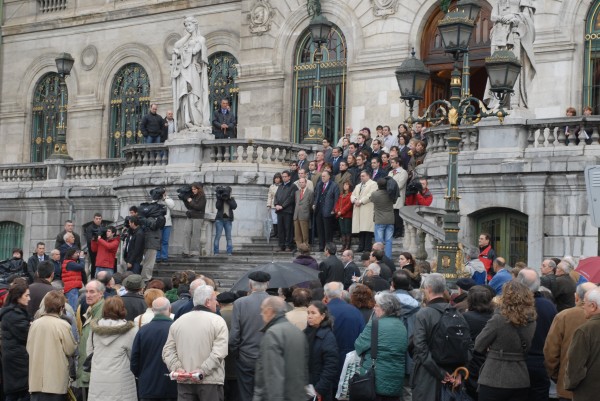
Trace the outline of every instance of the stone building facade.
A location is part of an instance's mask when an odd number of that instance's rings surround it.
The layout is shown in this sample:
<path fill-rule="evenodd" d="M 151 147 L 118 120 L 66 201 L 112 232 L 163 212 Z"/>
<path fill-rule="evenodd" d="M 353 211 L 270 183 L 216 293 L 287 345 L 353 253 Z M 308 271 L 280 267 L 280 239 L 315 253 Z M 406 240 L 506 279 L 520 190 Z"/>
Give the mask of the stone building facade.
<path fill-rule="evenodd" d="M 138 115 L 151 102 L 157 102 L 161 114 L 171 107 L 170 50 L 182 33 L 184 16 L 197 17 L 211 57 L 220 63 L 227 59 L 230 82 L 211 82 L 214 100 L 224 95 L 235 100 L 241 154 L 243 141 L 270 141 L 298 143 L 304 135 L 311 84 L 311 50 L 307 29 L 310 20 L 305 0 L 11 0 L 3 0 L 0 75 L 0 137 L 4 146 L 0 161 L 8 178 L 1 183 L 0 220 L 23 226 L 22 243 L 28 252 L 38 240 L 50 239 L 73 209 L 79 222 L 88 221 L 97 209 L 117 221 L 131 203 L 145 199 L 145 191 L 153 185 L 175 186 L 198 179 L 218 185 L 218 180 L 237 185 L 238 197 L 253 213 L 239 217 L 245 222 L 236 233 L 238 239 L 261 233 L 265 187 L 288 156 L 262 163 L 251 158 L 237 166 L 221 163 L 207 153 L 214 145 L 191 144 L 199 158 L 189 163 L 171 159 L 167 164 L 132 166 L 95 174 L 93 166 L 115 165 L 107 161 L 126 156 L 122 146 L 136 142 L 137 126 L 121 125 L 127 94 L 115 95 L 119 82 L 129 74 L 146 82 L 135 98 Z M 545 256 L 598 254 L 598 230 L 590 225 L 582 169 L 597 162 L 598 144 L 564 148 L 558 134 L 562 123 L 546 124 L 541 119 L 560 118 L 569 105 L 579 110 L 588 103 L 597 109 L 594 57 L 599 0 L 537 0 L 535 17 L 537 74 L 529 91 L 530 111 L 508 118 L 503 129 L 494 122 L 483 123 L 472 143 L 465 145 L 460 160 L 462 208 L 461 235 L 466 243 L 473 243 L 480 229 L 498 229 L 498 246 L 535 266 Z M 332 106 L 326 119 L 326 136 L 335 140 L 347 125 L 357 129 L 385 124 L 395 127 L 407 117 L 407 107 L 400 101 L 394 71 L 414 48 L 433 72 L 427 100 L 433 100 L 447 89 L 450 59 L 442 54 L 434 27 L 440 16 L 438 0 L 321 0 L 322 12 L 334 25 L 327 78 L 327 100 Z M 43 91 L 52 89 L 53 81 L 43 81 L 56 71 L 54 60 L 61 52 L 69 52 L 76 60 L 67 82 L 68 96 L 67 150 L 76 162 L 59 166 L 42 162 L 51 178 L 36 181 L 15 172 L 23 163 L 40 162 L 51 153 L 53 134 L 45 132 Z M 489 45 L 489 12 L 498 0 L 482 1 L 484 8 L 472 42 L 481 57 L 472 59 L 474 94 L 483 96 L 483 58 Z M 446 169 L 442 144 L 429 156 L 422 172 L 430 177 L 436 206 L 443 207 Z M 550 124 L 556 133 L 548 139 Z M 517 243 L 514 253 L 508 244 Z"/>

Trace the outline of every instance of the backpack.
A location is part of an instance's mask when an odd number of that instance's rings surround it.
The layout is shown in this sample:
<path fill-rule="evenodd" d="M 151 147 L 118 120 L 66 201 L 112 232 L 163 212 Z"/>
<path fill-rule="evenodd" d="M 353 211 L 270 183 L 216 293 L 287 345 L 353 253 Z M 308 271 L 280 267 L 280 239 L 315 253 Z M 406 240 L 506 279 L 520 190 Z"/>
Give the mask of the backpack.
<path fill-rule="evenodd" d="M 396 181 L 397 180 L 394 180 L 392 176 L 387 176 L 385 177 L 386 183 L 386 190 L 390 199 L 394 202 L 395 202 L 400 195 L 401 195 L 400 189 Z"/>
<path fill-rule="evenodd" d="M 157 217 L 151 217 L 141 218 L 141 224 L 145 231 L 153 231 L 160 230 L 165 227 L 166 222 L 166 218 L 163 216 L 159 216 Z"/>
<path fill-rule="evenodd" d="M 469 355 L 472 341 L 468 324 L 460 312 L 454 307 L 448 306 L 442 311 L 435 309 L 442 314 L 440 319 L 433 329 L 431 339 L 429 346 L 431 354 L 435 362 L 441 366 L 450 366 L 452 367 L 465 366 L 469 360 Z"/>

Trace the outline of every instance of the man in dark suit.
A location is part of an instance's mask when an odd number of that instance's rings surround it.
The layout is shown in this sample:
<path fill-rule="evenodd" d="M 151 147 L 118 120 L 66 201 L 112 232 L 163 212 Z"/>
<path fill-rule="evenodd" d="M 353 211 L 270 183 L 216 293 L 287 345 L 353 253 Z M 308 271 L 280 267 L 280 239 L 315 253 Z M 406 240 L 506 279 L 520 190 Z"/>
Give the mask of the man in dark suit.
<path fill-rule="evenodd" d="M 380 276 L 381 269 L 379 265 L 375 263 L 371 263 L 368 267 L 366 271 L 365 276 L 363 283 L 369 287 L 374 293 L 382 291 L 390 290 L 390 283 L 386 280 Z"/>
<path fill-rule="evenodd" d="M 298 185 L 299 189 L 295 192 L 295 207 L 293 216 L 295 239 L 298 248 L 302 243 L 308 245 L 309 239 L 309 226 L 311 209 L 313 201 L 313 191 L 307 188 L 307 179 L 303 177 L 298 179 Z"/>
<path fill-rule="evenodd" d="M 324 254 L 325 258 L 319 265 L 320 272 L 319 274 L 319 278 L 323 286 L 324 285 L 331 282 L 342 282 L 344 278 L 344 266 L 340 260 L 335 256 L 337 250 L 335 244 L 331 243 L 328 243 L 325 249 Z"/>
<path fill-rule="evenodd" d="M 38 265 L 41 262 L 49 260 L 48 254 L 45 254 L 45 242 L 38 242 L 36 246 L 36 250 L 34 254 L 28 259 L 27 264 L 27 273 L 29 284 L 33 283 L 36 276 Z"/>
<path fill-rule="evenodd" d="M 234 131 L 237 123 L 234 115 L 230 109 L 229 101 L 226 99 L 221 99 L 221 108 L 214 113 L 214 118 L 212 122 L 213 134 L 215 135 L 215 139 L 227 139 L 236 137 Z"/>
<path fill-rule="evenodd" d="M 302 169 L 306 169 L 304 170 L 308 171 L 308 164 L 307 155 L 306 151 L 302 150 L 301 149 L 298 153 L 298 160 L 297 162 L 298 170 Z"/>
<path fill-rule="evenodd" d="M 360 278 L 361 274 L 359 269 L 353 261 L 354 255 L 352 250 L 348 249 L 343 252 L 341 258 L 342 262 L 344 266 L 344 277 L 343 281 L 344 289 L 347 290 L 354 282 L 352 278 L 355 277 Z"/>
<path fill-rule="evenodd" d="M 343 151 L 341 148 L 337 147 L 332 149 L 332 173 L 335 177 L 339 172 L 339 167 L 341 162 L 344 161 L 343 155 Z"/>
<path fill-rule="evenodd" d="M 129 221 L 131 232 L 129 237 L 129 241 L 126 249 L 124 258 L 127 265 L 127 270 L 131 271 L 135 274 L 140 274 L 142 270 L 141 262 L 143 258 L 145 246 L 145 238 L 143 229 L 140 226 L 140 219 L 136 216 L 132 216 Z"/>
<path fill-rule="evenodd" d="M 278 218 L 278 236 L 280 251 L 292 251 L 293 245 L 293 219 L 295 204 L 295 194 L 297 187 L 291 181 L 291 173 L 287 170 L 281 173 L 283 182 L 278 188 L 274 198 L 274 204 Z"/>
<path fill-rule="evenodd" d="M 378 157 L 373 157 L 371 160 L 371 166 L 372 170 L 371 179 L 376 182 L 379 178 L 384 178 L 388 175 L 386 170 L 380 167 L 381 161 Z"/>
<path fill-rule="evenodd" d="M 321 174 L 321 180 L 317 185 L 315 191 L 313 207 L 319 240 L 319 251 L 324 252 L 325 244 L 333 241 L 333 233 L 335 220 L 334 209 L 336 203 L 339 196 L 339 186 L 330 180 L 331 177 L 329 171 L 325 170 Z"/>

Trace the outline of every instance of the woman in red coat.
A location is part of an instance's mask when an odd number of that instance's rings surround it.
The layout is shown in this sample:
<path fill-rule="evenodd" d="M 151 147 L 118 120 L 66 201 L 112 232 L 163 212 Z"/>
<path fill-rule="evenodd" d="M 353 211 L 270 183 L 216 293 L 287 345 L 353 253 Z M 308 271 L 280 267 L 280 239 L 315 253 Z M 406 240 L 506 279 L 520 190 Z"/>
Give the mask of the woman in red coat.
<path fill-rule="evenodd" d="M 353 205 L 350 199 L 353 188 L 353 186 L 350 181 L 345 181 L 342 185 L 343 189 L 336 203 L 334 210 L 335 214 L 338 219 L 340 228 L 340 233 L 343 245 L 341 251 L 342 252 L 351 248 L 352 224 Z"/>

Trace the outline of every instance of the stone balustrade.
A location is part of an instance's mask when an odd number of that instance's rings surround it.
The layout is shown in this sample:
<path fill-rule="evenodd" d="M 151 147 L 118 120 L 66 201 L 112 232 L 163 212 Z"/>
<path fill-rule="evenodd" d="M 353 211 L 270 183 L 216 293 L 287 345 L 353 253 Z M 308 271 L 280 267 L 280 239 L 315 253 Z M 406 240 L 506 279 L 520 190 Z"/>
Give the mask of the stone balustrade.
<path fill-rule="evenodd" d="M 126 168 L 147 166 L 163 166 L 168 164 L 168 160 L 169 150 L 167 146 L 163 144 L 139 144 L 135 145 L 130 145 L 124 148 L 124 165 Z"/>
<path fill-rule="evenodd" d="M 528 129 L 527 148 L 543 148 L 562 147 L 566 146 L 570 147 L 598 146 L 600 138 L 599 132 L 600 126 L 600 116 L 578 117 L 567 117 L 547 119 L 528 120 Z"/>
<path fill-rule="evenodd" d="M 448 128 L 436 127 L 429 130 L 427 134 L 428 138 L 428 144 L 427 149 L 428 153 L 432 153 L 447 152 L 447 138 Z M 479 131 L 477 127 L 471 126 L 467 126 L 465 127 L 460 127 L 461 142 L 460 147 L 460 151 L 474 151 L 478 150 L 479 142 Z"/>
<path fill-rule="evenodd" d="M 310 146 L 284 142 L 267 140 L 256 140 L 232 139 L 230 140 L 204 140 L 202 144 L 209 156 L 212 163 L 247 163 L 270 164 L 286 164 L 293 160 L 297 160 L 297 155 L 300 150 L 304 150 L 308 153 L 312 152 Z"/>
<path fill-rule="evenodd" d="M 34 181 L 43 181 L 47 179 L 47 167 L 42 163 L 30 163 L 26 164 L 6 165 L 0 165 L 0 182 L 11 182 Z"/>
<path fill-rule="evenodd" d="M 66 170 L 66 177 L 69 180 L 84 179 L 104 179 L 117 177 L 122 173 L 123 167 L 123 163 L 121 159 L 101 159 L 99 160 L 73 161 L 65 164 Z"/>
<path fill-rule="evenodd" d="M 39 12 L 44 14 L 53 12 L 58 11 L 65 10 L 67 6 L 67 0 L 38 0 Z"/>

